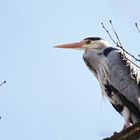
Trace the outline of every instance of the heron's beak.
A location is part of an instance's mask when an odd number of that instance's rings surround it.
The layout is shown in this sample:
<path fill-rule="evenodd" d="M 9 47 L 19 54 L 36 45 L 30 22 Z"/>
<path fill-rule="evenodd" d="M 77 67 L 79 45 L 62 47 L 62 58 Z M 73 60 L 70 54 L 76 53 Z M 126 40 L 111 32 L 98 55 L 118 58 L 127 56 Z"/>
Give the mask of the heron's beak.
<path fill-rule="evenodd" d="M 55 46 L 57 48 L 67 48 L 70 49 L 68 48 L 73 49 L 81 49 L 82 47 L 82 43 L 79 42 L 77 43 L 66 44 Z"/>

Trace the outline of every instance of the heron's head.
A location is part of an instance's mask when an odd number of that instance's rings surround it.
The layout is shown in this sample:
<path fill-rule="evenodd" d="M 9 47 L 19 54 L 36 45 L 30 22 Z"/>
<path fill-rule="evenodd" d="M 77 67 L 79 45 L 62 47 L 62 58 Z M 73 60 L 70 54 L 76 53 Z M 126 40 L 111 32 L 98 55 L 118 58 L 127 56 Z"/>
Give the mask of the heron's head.
<path fill-rule="evenodd" d="M 86 38 L 83 40 L 79 42 L 74 43 L 66 44 L 56 46 L 54 47 L 61 48 L 66 48 L 75 49 L 82 50 L 93 49 L 100 50 L 110 46 L 110 44 L 106 41 L 101 38 L 97 37 L 89 37 L 87 38 Z"/>
<path fill-rule="evenodd" d="M 108 53 L 108 51 L 105 53 L 103 53 L 105 49 L 111 46 L 109 43 L 101 38 L 97 37 L 89 37 L 79 42 L 74 43 L 66 44 L 55 46 L 55 47 L 59 48 L 76 49 L 81 50 L 85 50 L 85 53 L 83 54 L 83 58 L 85 62 L 91 71 L 93 71 L 93 72 L 97 78 L 98 79 L 99 79 L 100 75 L 104 75 L 107 64 L 106 53 Z M 103 76 L 101 76 L 101 77 L 105 77 Z"/>

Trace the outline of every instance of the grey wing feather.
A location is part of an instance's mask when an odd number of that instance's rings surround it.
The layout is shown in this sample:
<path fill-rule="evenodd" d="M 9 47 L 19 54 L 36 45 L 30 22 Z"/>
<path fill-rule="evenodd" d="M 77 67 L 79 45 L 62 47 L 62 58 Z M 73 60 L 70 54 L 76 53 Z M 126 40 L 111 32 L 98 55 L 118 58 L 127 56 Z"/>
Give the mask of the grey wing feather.
<path fill-rule="evenodd" d="M 113 51 L 108 55 L 109 65 L 108 63 L 109 67 L 108 79 L 110 84 L 117 89 L 120 94 L 120 97 L 123 102 L 130 108 L 133 109 L 133 104 L 137 109 L 135 110 L 134 108 L 133 112 L 137 111 L 140 112 L 140 73 L 139 69 L 128 60 L 128 56 L 123 54 L 124 53 L 120 50 L 117 51 Z"/>

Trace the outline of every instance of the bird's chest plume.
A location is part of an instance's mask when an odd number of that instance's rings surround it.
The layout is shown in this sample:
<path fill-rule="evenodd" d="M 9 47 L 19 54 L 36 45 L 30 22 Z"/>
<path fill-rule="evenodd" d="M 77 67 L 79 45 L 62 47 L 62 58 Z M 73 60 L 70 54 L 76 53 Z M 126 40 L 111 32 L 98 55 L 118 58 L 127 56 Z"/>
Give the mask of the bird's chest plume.
<path fill-rule="evenodd" d="M 86 64 L 90 70 L 92 70 L 97 73 L 97 72 L 99 69 L 99 64 L 100 66 L 102 62 L 101 58 L 103 57 L 98 55 L 100 53 L 93 50 L 89 49 L 88 50 L 87 49 L 83 55 L 83 58 Z"/>
<path fill-rule="evenodd" d="M 88 68 L 94 72 L 95 73 L 97 73 L 97 67 L 96 69 L 97 65 L 94 61 L 93 58 L 94 57 L 89 55 L 91 54 L 88 54 L 86 51 L 83 55 L 83 59 Z"/>
<path fill-rule="evenodd" d="M 107 66 L 107 62 L 106 58 L 102 55 L 99 54 L 99 52 L 96 52 L 91 50 L 87 50 L 83 55 L 83 58 L 87 66 L 94 74 L 98 80 L 101 85 L 102 81 L 104 83 L 106 80 L 108 71 Z"/>

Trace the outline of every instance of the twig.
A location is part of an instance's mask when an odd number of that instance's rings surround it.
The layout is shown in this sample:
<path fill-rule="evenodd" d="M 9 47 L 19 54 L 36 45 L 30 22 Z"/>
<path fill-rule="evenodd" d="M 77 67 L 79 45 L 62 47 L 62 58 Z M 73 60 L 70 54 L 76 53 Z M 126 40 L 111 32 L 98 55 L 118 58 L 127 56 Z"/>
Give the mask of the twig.
<path fill-rule="evenodd" d="M 140 61 L 140 59 L 138 59 L 133 55 L 131 54 L 123 48 L 123 46 L 117 33 L 118 32 L 116 32 L 111 20 L 109 21 L 110 23 L 114 33 L 116 36 L 117 40 L 118 40 L 120 45 L 116 47 L 119 47 L 125 52 L 129 55 L 136 61 Z M 117 44 L 116 43 L 116 45 L 117 45 Z"/>
<path fill-rule="evenodd" d="M 120 40 L 118 35 L 115 30 L 111 20 L 109 20 L 110 23 L 113 31 L 119 43 L 119 47 L 123 48 L 122 47 L 122 44 Z"/>
<path fill-rule="evenodd" d="M 135 26 L 137 29 L 140 34 L 140 30 L 137 22 L 136 21 Z"/>
<path fill-rule="evenodd" d="M 140 59 L 138 59 L 133 55 L 131 54 L 123 48 L 122 47 L 123 51 L 124 51 L 129 55 L 136 61 L 140 62 Z"/>
<path fill-rule="evenodd" d="M 1 86 L 7 82 L 5 81 L 1 83 L 0 86 Z"/>
<path fill-rule="evenodd" d="M 106 31 L 110 38 L 113 42 L 114 43 L 116 44 L 116 47 L 118 47 L 122 49 L 123 51 L 124 56 L 125 58 L 125 53 L 132 57 L 134 60 L 140 62 L 140 59 L 138 59 L 133 55 L 131 54 L 123 48 L 123 46 L 117 33 L 118 32 L 116 32 L 111 20 L 108 22 L 110 22 L 112 29 L 118 41 L 117 43 L 112 37 L 107 29 L 104 25 L 105 24 L 101 23 L 104 30 Z M 126 59 L 132 63 L 137 67 L 140 69 L 140 67 L 134 63 L 134 62 L 127 58 Z M 119 41 L 119 45 L 118 43 Z M 138 27 L 138 29 L 139 29 L 139 28 Z"/>
<path fill-rule="evenodd" d="M 103 21 L 101 24 L 103 28 L 107 33 L 114 44 L 118 44 L 112 37 L 111 35 L 104 25 Z"/>

